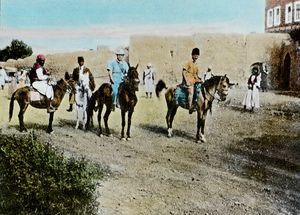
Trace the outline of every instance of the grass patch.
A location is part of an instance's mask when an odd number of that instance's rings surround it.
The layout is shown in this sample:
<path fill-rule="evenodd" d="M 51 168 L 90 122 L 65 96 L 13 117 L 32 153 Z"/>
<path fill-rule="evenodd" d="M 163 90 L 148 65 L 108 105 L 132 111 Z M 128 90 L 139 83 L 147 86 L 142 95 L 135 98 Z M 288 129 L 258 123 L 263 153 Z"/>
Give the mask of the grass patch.
<path fill-rule="evenodd" d="M 37 137 L 32 133 L 25 135 L 0 135 L 0 214 L 96 214 L 98 205 L 96 199 L 97 196 L 95 191 L 99 181 L 104 175 L 101 167 L 97 164 L 89 163 L 84 159 L 66 158 L 53 147 L 48 144 L 41 143 Z"/>

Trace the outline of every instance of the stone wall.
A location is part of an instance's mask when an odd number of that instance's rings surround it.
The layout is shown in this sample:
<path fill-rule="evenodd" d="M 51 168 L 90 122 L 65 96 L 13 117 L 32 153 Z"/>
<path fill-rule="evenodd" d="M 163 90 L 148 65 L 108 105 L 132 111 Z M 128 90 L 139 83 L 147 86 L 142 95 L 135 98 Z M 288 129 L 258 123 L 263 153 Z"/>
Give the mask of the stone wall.
<path fill-rule="evenodd" d="M 131 38 L 129 49 L 129 60 L 132 65 L 139 63 L 139 70 L 141 75 L 146 66 L 150 61 L 156 70 L 157 76 L 157 80 L 162 78 L 173 84 L 180 83 L 182 79 L 181 74 L 182 69 L 185 63 L 191 59 L 191 50 L 195 47 L 199 47 L 201 53 L 198 62 L 201 72 L 204 73 L 208 66 L 212 65 L 214 75 L 219 75 L 228 74 L 232 82 L 237 82 L 241 85 L 245 85 L 248 77 L 251 64 L 255 62 L 264 62 L 268 61 L 269 51 L 274 44 L 289 43 L 289 34 L 250 34 L 246 35 L 240 34 L 196 34 L 192 36 L 175 37 L 143 36 L 135 36 Z"/>

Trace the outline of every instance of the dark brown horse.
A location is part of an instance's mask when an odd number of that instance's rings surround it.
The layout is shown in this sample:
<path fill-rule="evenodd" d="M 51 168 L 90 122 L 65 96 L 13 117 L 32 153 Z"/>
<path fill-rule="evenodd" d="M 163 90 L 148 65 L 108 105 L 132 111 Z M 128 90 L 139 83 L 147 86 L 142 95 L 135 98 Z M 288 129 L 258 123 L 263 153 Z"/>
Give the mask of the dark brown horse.
<path fill-rule="evenodd" d="M 16 90 L 13 94 L 11 98 L 10 104 L 9 115 L 9 121 L 11 120 L 13 113 L 14 104 L 14 100 L 17 100 L 18 103 L 20 108 L 19 115 L 18 114 L 19 121 L 20 131 L 27 131 L 24 124 L 24 120 L 23 122 L 25 112 L 29 104 L 35 108 L 43 109 L 47 109 L 46 97 L 41 95 L 41 100 L 39 101 L 31 101 L 30 92 L 30 87 L 24 87 Z M 75 84 L 74 82 L 66 72 L 65 79 L 66 80 L 63 79 L 59 80 L 56 85 L 53 86 L 54 96 L 51 102 L 52 107 L 56 109 L 59 107 L 62 100 L 67 90 L 71 91 L 74 90 Z M 52 126 L 53 118 L 54 116 L 54 112 L 50 112 L 49 122 L 47 130 L 47 133 L 51 133 L 53 131 Z"/>
<path fill-rule="evenodd" d="M 137 71 L 138 65 L 137 63 L 136 67 L 130 67 L 127 76 L 123 82 L 121 83 L 119 88 L 117 97 L 118 99 L 121 111 L 122 123 L 121 139 L 125 139 L 124 130 L 126 122 L 125 119 L 126 112 L 128 112 L 127 133 L 126 131 L 127 139 L 128 141 L 131 137 L 130 132 L 132 113 L 133 115 L 135 104 L 136 106 L 138 99 L 137 101 L 136 91 L 138 91 L 138 87 L 140 82 L 138 73 Z"/>
<path fill-rule="evenodd" d="M 108 119 L 111 112 L 112 104 L 113 104 L 112 93 L 112 88 L 111 84 L 107 83 L 103 83 L 98 89 L 98 90 L 93 93 L 88 103 L 87 112 L 87 118 L 86 129 L 88 130 L 90 126 L 91 122 L 92 124 L 93 111 L 98 111 L 98 120 L 99 132 L 99 136 L 102 136 L 101 119 L 101 115 L 103 108 L 104 104 L 106 107 L 106 111 L 104 117 L 104 122 L 105 126 L 106 134 L 110 136 L 111 134 L 108 125 Z M 97 107 L 96 105 L 97 102 Z"/>
<path fill-rule="evenodd" d="M 206 141 L 204 135 L 204 129 L 207 111 L 211 109 L 212 103 L 215 98 L 216 92 L 219 96 L 221 101 L 225 101 L 228 94 L 228 90 L 231 85 L 229 81 L 228 77 L 224 76 L 215 76 L 203 83 L 201 87 L 201 91 L 199 94 L 197 102 L 195 105 L 195 109 L 197 110 L 197 131 L 196 138 L 197 142 L 201 141 L 204 142 Z M 179 106 L 180 106 L 186 109 L 186 105 L 182 105 L 176 104 L 175 98 L 174 98 L 177 87 L 171 87 L 166 90 L 165 97 L 168 109 L 166 119 L 168 130 L 168 137 L 173 136 L 172 126 L 173 120 Z M 156 88 L 157 97 L 162 90 L 162 89 L 166 87 L 165 83 L 161 80 L 160 80 Z M 199 132 L 201 128 L 201 133 Z"/>

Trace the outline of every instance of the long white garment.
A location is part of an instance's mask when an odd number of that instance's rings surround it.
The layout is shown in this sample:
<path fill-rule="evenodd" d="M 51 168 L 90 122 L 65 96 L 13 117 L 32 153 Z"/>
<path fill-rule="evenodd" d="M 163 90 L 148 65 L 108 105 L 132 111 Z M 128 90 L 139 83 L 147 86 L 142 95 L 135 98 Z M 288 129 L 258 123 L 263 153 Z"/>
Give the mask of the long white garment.
<path fill-rule="evenodd" d="M 52 99 L 53 99 L 54 94 L 52 85 L 48 85 L 48 80 L 47 82 L 48 76 L 43 74 L 43 70 L 42 67 L 41 67 L 36 70 L 38 80 L 33 83 L 32 86 L 38 91 L 42 94 L 46 96 L 47 98 Z"/>
<path fill-rule="evenodd" d="M 81 83 L 82 84 L 83 84 L 85 89 L 88 89 L 88 98 L 90 98 L 92 94 L 92 92 L 90 88 L 89 87 L 89 81 L 90 83 L 89 77 L 89 73 L 87 72 L 88 73 L 83 73 L 83 66 L 81 70 L 80 68 L 79 80 Z"/>
<path fill-rule="evenodd" d="M 5 80 L 7 80 L 7 75 L 4 69 L 0 69 L 0 85 L 4 85 L 5 84 Z"/>
<path fill-rule="evenodd" d="M 260 75 L 258 76 L 256 82 L 254 82 L 255 78 L 255 75 L 252 75 L 251 78 L 251 83 L 254 83 L 250 85 L 248 85 L 248 90 L 245 96 L 242 104 L 248 108 L 248 109 L 255 108 L 259 108 L 260 104 L 259 99 L 259 91 L 261 79 Z"/>
<path fill-rule="evenodd" d="M 146 69 L 144 72 L 145 78 L 144 82 L 145 80 L 145 92 L 148 92 L 146 93 L 151 92 L 151 94 L 154 90 L 154 78 L 155 72 L 153 68 L 148 68 L 150 69 Z"/>

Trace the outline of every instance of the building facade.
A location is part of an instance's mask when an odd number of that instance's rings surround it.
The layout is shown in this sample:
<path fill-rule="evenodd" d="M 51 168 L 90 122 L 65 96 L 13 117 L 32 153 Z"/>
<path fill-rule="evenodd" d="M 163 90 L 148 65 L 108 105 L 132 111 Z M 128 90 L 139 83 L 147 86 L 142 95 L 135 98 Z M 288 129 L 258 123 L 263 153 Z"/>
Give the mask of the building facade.
<path fill-rule="evenodd" d="M 291 38 L 291 42 L 289 46 L 283 50 L 284 52 L 280 59 L 281 65 L 278 67 L 276 76 L 278 84 L 277 84 L 276 88 L 284 90 L 293 90 L 300 91 L 300 0 L 266 0 L 265 17 L 265 32 L 270 33 L 288 33 Z"/>

